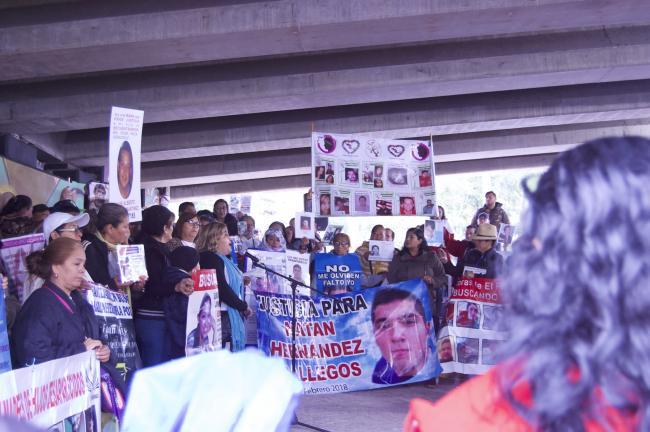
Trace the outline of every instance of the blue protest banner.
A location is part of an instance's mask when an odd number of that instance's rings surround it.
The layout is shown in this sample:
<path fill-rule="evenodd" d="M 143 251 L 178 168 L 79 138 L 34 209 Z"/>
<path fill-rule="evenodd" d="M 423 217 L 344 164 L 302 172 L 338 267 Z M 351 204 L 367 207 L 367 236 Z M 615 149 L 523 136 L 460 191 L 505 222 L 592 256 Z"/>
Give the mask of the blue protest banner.
<path fill-rule="evenodd" d="M 10 352 L 7 329 L 6 313 L 6 309 L 4 297 L 0 292 L 0 373 L 12 370 Z"/>
<path fill-rule="evenodd" d="M 378 388 L 405 383 L 412 383 L 437 377 L 441 371 L 436 352 L 434 331 L 427 287 L 420 279 L 338 295 L 334 298 L 296 296 L 296 374 L 303 382 L 306 394 L 333 393 Z M 291 365 L 292 305 L 291 295 L 257 293 L 256 297 L 258 304 L 258 347 L 268 355 L 283 358 L 289 369 Z"/>
<path fill-rule="evenodd" d="M 314 265 L 316 276 L 316 286 L 318 290 L 330 294 L 335 294 L 347 292 L 354 292 L 361 289 L 361 281 L 362 269 L 358 258 L 356 254 L 348 254 L 340 256 L 330 253 L 321 253 L 314 256 Z"/>

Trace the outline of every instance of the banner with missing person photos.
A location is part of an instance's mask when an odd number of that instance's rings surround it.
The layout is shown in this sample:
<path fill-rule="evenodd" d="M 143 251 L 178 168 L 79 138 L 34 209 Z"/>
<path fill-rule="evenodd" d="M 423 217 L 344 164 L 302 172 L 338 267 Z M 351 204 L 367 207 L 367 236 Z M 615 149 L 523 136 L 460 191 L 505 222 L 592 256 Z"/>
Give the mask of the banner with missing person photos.
<path fill-rule="evenodd" d="M 445 321 L 438 337 L 437 348 L 439 359 L 445 373 L 455 372 L 465 374 L 482 374 L 492 367 L 497 363 L 496 355 L 506 336 L 500 324 L 501 320 L 502 309 L 497 281 L 493 279 L 477 278 L 461 278 L 453 289 L 449 301 L 446 306 Z"/>
<path fill-rule="evenodd" d="M 422 280 L 416 279 L 396 284 L 328 297 L 316 297 L 298 296 L 296 300 L 296 376 L 303 381 L 305 394 L 327 394 L 370 389 L 429 380 L 438 376 L 441 371 L 435 347 L 435 335 L 427 288 Z M 288 295 L 264 293 L 256 293 L 258 330 L 258 347 L 268 355 L 284 359 L 288 368 L 291 368 L 292 326 L 292 298 Z"/>
<path fill-rule="evenodd" d="M 433 149 L 431 143 L 426 141 L 377 139 L 360 135 L 348 135 L 314 132 L 312 136 L 312 190 L 315 191 L 313 209 L 316 216 L 364 216 L 431 215 L 436 203 L 435 180 L 435 170 L 433 160 Z"/>

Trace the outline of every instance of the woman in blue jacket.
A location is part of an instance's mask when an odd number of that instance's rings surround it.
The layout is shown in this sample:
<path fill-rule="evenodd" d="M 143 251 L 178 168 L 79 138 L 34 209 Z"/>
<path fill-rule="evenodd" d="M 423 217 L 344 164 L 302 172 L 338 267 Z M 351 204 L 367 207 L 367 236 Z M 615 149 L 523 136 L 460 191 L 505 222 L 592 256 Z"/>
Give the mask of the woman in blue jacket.
<path fill-rule="evenodd" d="M 35 291 L 24 304 L 17 317 L 12 336 L 15 357 L 17 366 L 22 367 L 81 353 L 88 350 L 95 350 L 97 358 L 100 362 L 108 362 L 111 354 L 110 349 L 100 339 L 100 328 L 92 308 L 78 290 L 84 280 L 85 270 L 84 266 L 86 259 L 82 245 L 78 241 L 68 238 L 59 238 L 49 243 L 43 251 L 30 255 L 29 270 L 45 280 L 43 287 Z"/>

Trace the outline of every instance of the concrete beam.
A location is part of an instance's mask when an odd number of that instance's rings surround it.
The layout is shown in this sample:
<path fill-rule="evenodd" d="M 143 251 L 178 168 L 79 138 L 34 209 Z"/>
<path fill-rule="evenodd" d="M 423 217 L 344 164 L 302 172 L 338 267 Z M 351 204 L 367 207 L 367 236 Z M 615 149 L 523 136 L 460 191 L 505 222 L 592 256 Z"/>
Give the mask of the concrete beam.
<path fill-rule="evenodd" d="M 434 137 L 434 159 L 438 173 L 438 166 L 445 167 L 447 163 L 452 167 L 473 167 L 470 161 L 486 159 L 507 159 L 537 155 L 554 154 L 564 151 L 589 140 L 609 136 L 638 135 L 648 135 L 650 131 L 650 121 L 630 125 L 619 122 L 540 128 L 531 128 Z M 180 186 L 264 178 L 292 176 L 300 174 L 311 174 L 311 150 L 301 148 L 261 153 L 251 153 L 213 158 L 187 159 L 144 164 L 142 170 L 142 179 L 146 187 L 161 186 Z"/>
<path fill-rule="evenodd" d="M 247 154 L 244 158 L 233 155 L 214 158 L 192 159 L 185 159 L 173 162 L 159 162 L 143 165 L 141 179 L 143 187 L 166 186 L 178 186 L 194 184 L 229 182 L 254 179 L 280 177 L 304 174 L 310 174 L 310 151 L 301 150 L 292 152 L 287 151 L 269 152 L 258 154 Z"/>
<path fill-rule="evenodd" d="M 230 193 L 231 194 L 282 189 L 297 188 L 303 187 L 308 188 L 311 186 L 311 179 L 310 175 L 297 175 L 292 176 L 255 179 L 231 182 L 203 184 L 198 185 L 171 187 L 171 194 L 174 199 L 197 199 L 201 197 Z"/>
<path fill-rule="evenodd" d="M 150 124 L 144 126 L 142 145 L 142 161 L 147 162 L 309 147 L 311 130 L 366 134 L 381 138 L 399 139 L 412 137 L 454 135 L 466 133 L 557 125 L 650 119 L 650 81 L 636 81 L 479 94 L 307 110 Z M 103 165 L 107 156 L 107 128 L 69 132 L 64 147 L 66 160 L 81 166 L 94 166 Z"/>
<path fill-rule="evenodd" d="M 451 2 L 443 0 L 345 0 L 283 0 L 204 7 L 197 1 L 178 3 L 171 8 L 164 2 L 147 2 L 147 8 L 138 7 L 137 2 L 114 1 L 112 5 L 100 3 L 62 10 L 28 8 L 6 11 L 0 19 L 0 80 L 22 80 L 98 72 L 258 57 L 424 43 L 462 38 L 480 38 L 592 28 L 645 25 L 650 21 L 650 10 L 644 0 L 605 0 L 593 1 L 549 0 L 494 0 L 478 2 Z"/>
<path fill-rule="evenodd" d="M 367 52 L 338 54 L 164 71 L 149 72 L 26 85 L 5 86 L 0 93 L 0 131 L 28 133 L 107 127 L 111 105 L 144 109 L 146 123 L 290 110 L 522 89 L 650 78 L 650 26 L 615 30 L 516 38 L 504 40 L 495 39 Z"/>
<path fill-rule="evenodd" d="M 436 166 L 436 175 L 456 174 L 463 173 L 491 171 L 511 169 L 541 167 L 549 166 L 558 154 L 541 154 L 539 155 L 529 155 L 513 157 L 469 160 L 442 163 Z"/>

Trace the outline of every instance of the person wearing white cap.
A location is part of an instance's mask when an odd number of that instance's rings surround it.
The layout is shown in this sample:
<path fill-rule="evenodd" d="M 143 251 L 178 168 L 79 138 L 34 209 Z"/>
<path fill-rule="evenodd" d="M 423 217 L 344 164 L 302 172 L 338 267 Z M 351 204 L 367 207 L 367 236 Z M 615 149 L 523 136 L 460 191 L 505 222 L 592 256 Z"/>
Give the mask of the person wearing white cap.
<path fill-rule="evenodd" d="M 49 215 L 43 222 L 43 231 L 46 245 L 51 241 L 61 237 L 68 237 L 81 243 L 81 236 L 82 238 L 81 228 L 85 227 L 89 223 L 90 219 L 87 213 L 76 215 L 72 215 L 68 213 L 56 212 Z M 28 255 L 27 259 L 29 275 L 25 283 L 25 300 L 37 289 L 43 286 L 45 280 L 30 271 L 30 258 Z M 86 271 L 86 279 L 90 280 L 89 276 Z"/>
<path fill-rule="evenodd" d="M 81 228 L 85 227 L 90 221 L 89 215 L 86 212 L 75 216 L 68 213 L 57 212 L 49 215 L 43 222 L 43 231 L 46 244 L 50 241 L 60 237 L 67 237 L 81 242 L 82 233 Z"/>

